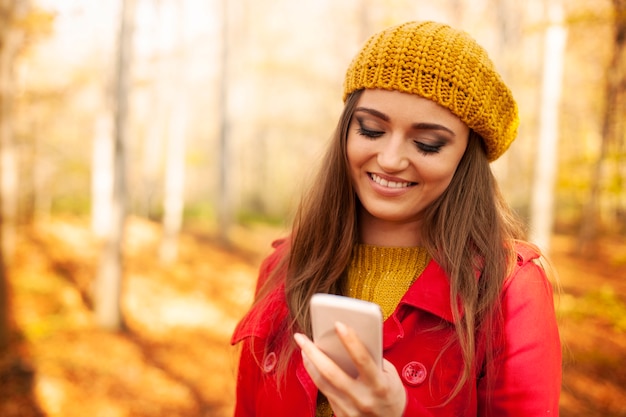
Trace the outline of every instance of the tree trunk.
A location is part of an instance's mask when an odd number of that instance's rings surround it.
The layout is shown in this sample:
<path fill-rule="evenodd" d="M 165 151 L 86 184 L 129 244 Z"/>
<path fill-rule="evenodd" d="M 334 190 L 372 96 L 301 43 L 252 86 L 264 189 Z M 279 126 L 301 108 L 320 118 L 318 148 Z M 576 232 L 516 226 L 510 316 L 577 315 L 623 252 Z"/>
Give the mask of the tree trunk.
<path fill-rule="evenodd" d="M 0 350 L 6 349 L 9 345 L 11 333 L 9 289 L 6 266 L 11 264 L 15 243 L 15 225 L 17 214 L 18 188 L 17 159 L 13 125 L 13 105 L 16 85 L 14 72 L 15 62 L 24 35 L 21 29 L 16 26 L 15 22 L 23 18 L 29 7 L 28 1 L 12 0 L 0 0 Z"/>
<path fill-rule="evenodd" d="M 182 3 L 178 3 L 177 8 L 178 15 L 176 24 L 177 30 L 177 50 L 173 57 L 174 61 L 174 78 L 181 81 L 173 91 L 173 103 L 168 135 L 166 159 L 164 205 L 163 230 L 164 231 L 160 251 L 161 260 L 166 263 L 175 261 L 178 253 L 178 238 L 182 224 L 184 203 L 185 167 L 185 155 L 187 126 L 188 100 L 184 67 L 186 59 L 186 48 L 184 36 L 184 16 Z"/>
<path fill-rule="evenodd" d="M 232 192 L 232 177 L 230 172 L 231 164 L 230 157 L 231 153 L 230 134 L 229 105 L 228 95 L 229 93 L 229 77 L 231 68 L 229 64 L 230 33 L 229 20 L 229 0 L 222 0 L 221 4 L 222 8 L 222 50 L 220 66 L 221 66 L 221 78 L 219 94 L 219 107 L 221 110 L 219 136 L 219 175 L 218 229 L 220 241 L 225 245 L 230 245 L 230 240 L 229 233 L 234 220 L 233 215 Z"/>
<path fill-rule="evenodd" d="M 11 314 L 8 278 L 2 257 L 0 257 L 0 353 L 6 350 L 10 345 L 12 329 L 11 318 Z"/>
<path fill-rule="evenodd" d="M 520 53 L 523 48 L 522 22 L 524 18 L 520 2 L 516 0 L 491 0 L 487 7 L 495 11 L 494 54 L 494 60 L 504 80 L 513 83 L 521 78 L 521 72 L 519 67 Z M 524 160 L 524 152 L 513 151 L 509 150 L 502 155 L 499 159 L 491 164 L 491 168 L 498 179 L 501 189 L 506 193 L 506 197 L 512 207 L 522 215 L 527 217 L 530 209 L 530 184 L 520 180 L 520 176 L 526 176 L 524 170 L 527 165 Z M 512 146 L 523 146 L 519 142 Z"/>
<path fill-rule="evenodd" d="M 123 268 L 122 249 L 128 197 L 126 179 L 126 165 L 128 136 L 129 92 L 130 88 L 131 68 L 132 37 L 136 0 L 123 0 L 119 36 L 118 52 L 116 69 L 114 122 L 113 185 L 111 212 L 112 223 L 104 244 L 94 295 L 96 320 L 101 327 L 112 330 L 119 330 L 123 325 L 120 304 Z"/>
<path fill-rule="evenodd" d="M 545 34 L 543 73 L 537 156 L 532 193 L 531 220 L 531 240 L 547 253 L 550 249 L 550 238 L 553 230 L 554 218 L 554 199 L 556 175 L 558 162 L 559 110 L 567 34 L 567 30 L 563 24 L 563 5 L 557 1 L 549 1 L 547 7 L 550 22 Z"/>
<path fill-rule="evenodd" d="M 92 206 L 91 213 L 91 225 L 94 235 L 100 238 L 106 238 L 112 225 L 111 212 L 112 211 L 111 204 L 114 174 L 113 171 L 113 144 L 112 137 L 113 131 L 111 117 L 105 110 L 97 116 L 94 131 L 92 154 L 91 201 Z"/>
<path fill-rule="evenodd" d="M 578 241 L 577 252 L 581 255 L 586 253 L 598 234 L 599 212 L 599 202 L 601 198 L 601 192 L 604 168 L 607 160 L 611 143 L 616 143 L 620 148 L 619 141 L 624 141 L 624 113 L 626 109 L 625 99 L 626 89 L 626 0 L 613 0 L 614 10 L 614 31 L 613 54 L 607 71 L 605 89 L 605 103 L 602 127 L 602 141 L 599 155 L 593 169 L 589 195 L 582 212 L 581 224 Z M 617 161 L 618 169 L 621 162 Z"/>
<path fill-rule="evenodd" d="M 2 216 L 2 229 L 0 248 L 3 254 L 5 264 L 10 265 L 13 255 L 15 241 L 18 201 L 18 176 L 17 149 L 14 139 L 13 118 L 14 99 L 16 86 L 14 69 L 16 56 L 21 45 L 24 35 L 22 30 L 15 25 L 16 21 L 23 18 L 29 6 L 28 1 L 12 0 L 0 0 L 0 7 L 0 209 Z"/>
<path fill-rule="evenodd" d="M 170 125 L 166 159 L 163 227 L 164 231 L 160 254 L 161 260 L 167 263 L 175 261 L 178 253 L 178 238 L 182 225 L 184 201 L 185 167 L 186 105 L 181 99 L 174 108 Z"/>
<path fill-rule="evenodd" d="M 138 198 L 138 214 L 150 219 L 155 219 L 161 215 L 162 193 L 162 164 L 164 156 L 164 144 L 167 128 L 168 115 L 172 112 L 169 94 L 173 87 L 172 76 L 169 71 L 172 64 L 167 52 L 163 50 L 163 44 L 169 44 L 169 39 L 165 34 L 166 30 L 161 30 L 153 36 L 151 45 L 153 81 L 150 86 L 149 95 L 149 112 L 151 119 L 147 125 L 144 140 L 142 145 L 141 164 L 141 185 L 136 194 Z M 165 19 L 167 12 L 163 10 L 164 3 L 159 0 L 152 0 L 152 6 L 155 11 L 158 26 L 168 28 L 172 26 Z"/>

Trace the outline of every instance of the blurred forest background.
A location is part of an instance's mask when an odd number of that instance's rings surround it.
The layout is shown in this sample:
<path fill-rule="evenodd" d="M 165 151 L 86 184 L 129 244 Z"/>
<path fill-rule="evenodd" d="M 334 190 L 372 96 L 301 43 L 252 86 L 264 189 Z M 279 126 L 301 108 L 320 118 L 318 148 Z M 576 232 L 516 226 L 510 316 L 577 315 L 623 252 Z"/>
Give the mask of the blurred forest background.
<path fill-rule="evenodd" d="M 484 45 L 517 98 L 521 117 L 519 136 L 510 151 L 492 165 L 507 199 L 528 222 L 531 238 L 550 255 L 562 289 L 557 299 L 565 356 L 561 416 L 626 416 L 626 130 L 626 0 L 343 0 L 0 0 L 0 415 L 4 417 L 230 416 L 233 408 L 237 350 L 228 345 L 230 333 L 251 302 L 258 263 L 270 251 L 270 242 L 286 233 L 300 195 L 316 165 L 341 110 L 341 83 L 349 61 L 370 33 L 407 20 L 438 20 L 462 28 Z"/>

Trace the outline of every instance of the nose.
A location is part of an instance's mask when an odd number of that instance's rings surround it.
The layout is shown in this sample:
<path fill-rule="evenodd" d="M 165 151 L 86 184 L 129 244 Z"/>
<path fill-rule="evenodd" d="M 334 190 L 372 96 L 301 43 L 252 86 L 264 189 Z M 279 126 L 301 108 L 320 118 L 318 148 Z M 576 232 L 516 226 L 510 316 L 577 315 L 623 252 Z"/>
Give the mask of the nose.
<path fill-rule="evenodd" d="M 405 140 L 399 137 L 392 137 L 383 142 L 377 156 L 378 165 L 386 172 L 398 172 L 407 168 L 409 164 Z"/>

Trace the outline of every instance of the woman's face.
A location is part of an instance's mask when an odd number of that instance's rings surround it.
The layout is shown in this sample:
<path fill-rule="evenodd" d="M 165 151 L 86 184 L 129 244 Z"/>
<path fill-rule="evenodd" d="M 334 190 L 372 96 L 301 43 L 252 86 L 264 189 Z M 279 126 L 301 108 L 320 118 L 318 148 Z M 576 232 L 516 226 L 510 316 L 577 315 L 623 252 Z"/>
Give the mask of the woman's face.
<path fill-rule="evenodd" d="M 463 155 L 468 143 L 469 129 L 459 118 L 446 109 L 430 100 L 412 94 L 376 89 L 366 89 L 359 98 L 349 127 L 347 141 L 347 154 L 352 182 L 362 206 L 361 222 L 402 224 L 407 223 L 418 223 L 422 211 L 446 190 Z"/>

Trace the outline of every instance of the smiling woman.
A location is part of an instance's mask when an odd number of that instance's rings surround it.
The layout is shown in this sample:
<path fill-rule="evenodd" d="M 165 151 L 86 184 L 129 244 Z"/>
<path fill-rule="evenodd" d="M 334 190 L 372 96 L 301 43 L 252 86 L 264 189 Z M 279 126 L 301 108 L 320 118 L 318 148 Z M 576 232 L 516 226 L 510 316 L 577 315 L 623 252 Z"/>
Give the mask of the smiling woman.
<path fill-rule="evenodd" d="M 542 255 L 532 244 L 524 242 L 524 229 L 502 198 L 488 163 L 504 153 L 516 136 L 518 119 L 516 103 L 482 47 L 465 33 L 435 22 L 409 22 L 373 35 L 353 60 L 346 74 L 344 93 L 345 106 L 317 178 L 301 204 L 290 237 L 275 243 L 275 252 L 266 259 L 260 271 L 255 302 L 234 332 L 232 343 L 242 342 L 235 415 L 242 416 L 527 416 L 558 415 L 561 375 L 561 353 L 550 282 L 538 261 Z M 377 365 L 352 329 L 338 322 L 336 333 L 357 366 L 358 377 L 348 375 L 310 340 L 312 330 L 308 304 L 315 292 L 345 295 L 379 304 L 383 313 L 383 367 Z"/>

